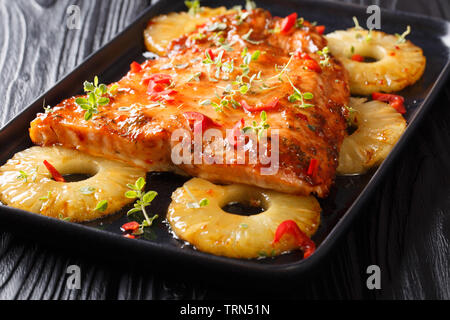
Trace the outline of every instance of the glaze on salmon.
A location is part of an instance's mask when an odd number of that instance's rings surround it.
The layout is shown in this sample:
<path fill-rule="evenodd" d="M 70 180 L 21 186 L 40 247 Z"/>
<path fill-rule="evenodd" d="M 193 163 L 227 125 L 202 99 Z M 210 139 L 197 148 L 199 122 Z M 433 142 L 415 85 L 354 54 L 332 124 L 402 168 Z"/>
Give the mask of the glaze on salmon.
<path fill-rule="evenodd" d="M 48 113 L 39 115 L 31 124 L 30 135 L 34 143 L 45 146 L 58 145 L 79 150 L 93 155 L 122 161 L 153 171 L 175 171 L 221 183 L 243 183 L 294 194 L 326 196 L 334 180 L 340 147 L 346 134 L 346 108 L 349 98 L 348 76 L 342 65 L 329 54 L 320 54 L 326 46 L 326 40 L 306 21 L 302 28 L 294 28 L 287 33 L 279 32 L 282 18 L 273 18 L 269 12 L 257 8 L 242 23 L 235 13 L 213 18 L 192 33 L 172 42 L 167 57 L 147 61 L 131 70 L 123 79 L 116 83 L 119 88 L 108 105 L 99 107 L 99 112 L 89 121 L 84 120 L 85 111 L 75 103 L 76 97 L 65 100 Z M 174 145 L 171 138 L 173 132 L 181 127 L 192 132 L 193 124 L 186 115 L 192 112 L 203 115 L 217 129 L 224 133 L 244 120 L 247 127 L 255 120 L 259 123 L 262 110 L 267 113 L 267 119 L 270 129 L 280 129 L 280 168 L 276 175 L 261 175 L 261 164 L 205 164 L 173 165 L 170 153 Z M 303 102 L 314 106 L 302 108 L 300 99 L 293 99 L 294 87 L 301 93 L 311 93 L 314 97 Z M 250 84 L 247 92 L 239 90 L 239 82 Z M 230 97 L 230 87 L 234 90 Z"/>

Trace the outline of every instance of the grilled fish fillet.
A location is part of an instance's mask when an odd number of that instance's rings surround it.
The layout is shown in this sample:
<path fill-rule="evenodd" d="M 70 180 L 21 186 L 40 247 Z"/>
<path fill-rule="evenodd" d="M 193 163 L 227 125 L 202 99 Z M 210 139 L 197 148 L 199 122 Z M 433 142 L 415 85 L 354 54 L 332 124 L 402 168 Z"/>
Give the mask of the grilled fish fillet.
<path fill-rule="evenodd" d="M 143 62 L 141 71 L 132 70 L 123 79 L 116 83 L 119 88 L 108 104 L 98 108 L 99 112 L 92 120 L 84 121 L 84 111 L 75 103 L 76 97 L 65 100 L 46 114 L 39 114 L 31 124 L 30 135 L 33 142 L 43 146 L 59 145 L 80 150 L 92 155 L 118 160 L 153 171 L 177 171 L 219 183 L 242 183 L 294 194 L 326 196 L 333 182 L 338 162 L 339 149 L 346 134 L 346 107 L 349 97 L 348 75 L 340 63 L 330 56 L 318 54 L 326 47 L 326 40 L 307 22 L 302 29 L 294 28 L 288 32 L 278 32 L 282 18 L 272 17 L 268 11 L 257 9 L 242 23 L 234 13 L 213 18 L 207 23 L 198 27 L 196 31 L 173 41 L 169 49 L 168 57 Z M 187 164 L 175 165 L 172 161 L 171 154 L 174 143 L 171 139 L 172 133 L 177 129 L 183 128 L 191 132 L 194 126 L 185 115 L 190 111 L 206 116 L 217 130 L 224 132 L 235 127 L 243 118 L 246 126 L 260 122 L 261 110 L 266 110 L 269 130 L 280 129 L 279 158 L 280 167 L 277 173 L 272 175 L 263 175 L 260 170 L 264 165 L 259 162 L 255 164 Z M 256 58 L 248 64 L 248 77 L 242 79 L 248 83 L 253 74 L 253 81 L 247 93 L 235 92 L 232 98 L 238 105 L 219 108 L 212 103 L 220 103 L 238 76 L 243 74 L 245 67 L 244 59 L 246 51 Z M 156 74 L 169 75 L 172 80 L 165 97 L 149 94 L 149 79 Z M 314 107 L 302 108 L 299 101 L 288 100 L 295 91 L 294 86 L 300 93 L 312 93 L 315 98 L 304 101 Z M 208 56 L 216 60 L 212 64 L 205 61 Z M 311 175 L 311 165 L 314 160 L 316 167 Z M 270 109 L 266 105 L 276 105 Z M 322 60 L 322 67 L 317 68 Z M 253 54 L 259 50 L 260 55 Z"/>

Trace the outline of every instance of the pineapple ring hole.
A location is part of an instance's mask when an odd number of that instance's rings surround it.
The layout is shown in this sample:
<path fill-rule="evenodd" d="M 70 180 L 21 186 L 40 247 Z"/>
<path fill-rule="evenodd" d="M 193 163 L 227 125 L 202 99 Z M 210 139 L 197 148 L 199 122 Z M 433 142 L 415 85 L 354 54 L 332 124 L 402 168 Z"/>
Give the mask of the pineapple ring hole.
<path fill-rule="evenodd" d="M 228 213 L 244 216 L 251 216 L 260 214 L 266 211 L 266 209 L 260 205 L 253 203 L 251 203 L 251 201 L 247 203 L 237 202 L 231 202 L 222 207 L 222 210 Z"/>
<path fill-rule="evenodd" d="M 59 164 L 55 164 L 55 167 L 62 176 L 63 176 L 67 183 L 79 182 L 87 180 L 95 176 L 100 172 L 100 168 L 97 162 L 93 161 L 83 161 L 76 159 L 70 159 L 72 160 L 65 161 Z"/>
<path fill-rule="evenodd" d="M 350 59 L 352 58 L 353 54 L 357 54 L 361 55 L 364 59 L 363 63 L 374 63 L 384 59 L 386 55 L 386 51 L 383 47 L 379 46 L 361 45 L 363 46 L 356 46 L 354 47 L 355 49 L 354 53 L 351 54 L 347 57 Z"/>
<path fill-rule="evenodd" d="M 258 215 L 268 210 L 269 208 L 269 202 L 267 197 L 262 193 L 254 193 L 244 192 L 236 193 L 238 192 L 233 192 L 226 197 L 222 202 L 220 206 L 223 211 L 231 214 L 243 216 L 249 216 Z"/>

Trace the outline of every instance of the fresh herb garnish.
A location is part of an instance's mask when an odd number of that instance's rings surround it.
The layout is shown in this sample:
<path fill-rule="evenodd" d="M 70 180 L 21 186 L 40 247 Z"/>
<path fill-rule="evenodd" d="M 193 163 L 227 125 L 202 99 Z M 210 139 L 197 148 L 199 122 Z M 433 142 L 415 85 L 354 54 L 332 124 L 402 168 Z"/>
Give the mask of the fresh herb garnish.
<path fill-rule="evenodd" d="M 87 99 L 82 97 L 76 99 L 76 104 L 80 106 L 85 111 L 84 119 L 87 121 L 91 120 L 94 114 L 98 114 L 98 107 L 103 106 L 109 104 L 110 99 L 104 96 L 108 93 L 113 94 L 117 90 L 117 86 L 112 86 L 108 91 L 108 87 L 104 84 L 99 84 L 98 76 L 96 76 L 93 83 L 86 81 L 84 84 L 84 90 L 88 95 Z"/>
<path fill-rule="evenodd" d="M 227 29 L 227 25 L 224 23 L 216 22 L 208 26 L 207 31 L 212 32 L 219 31 L 223 31 Z"/>
<path fill-rule="evenodd" d="M 330 61 L 329 49 L 328 47 L 324 47 L 323 49 L 318 51 L 317 54 L 322 57 L 322 60 L 319 62 L 322 67 L 331 66 Z"/>
<path fill-rule="evenodd" d="M 401 35 L 397 33 L 397 34 L 394 35 L 398 38 L 397 43 L 398 44 L 402 44 L 406 42 L 406 38 L 411 32 L 411 26 L 408 25 L 407 28 L 407 30 Z"/>
<path fill-rule="evenodd" d="M 246 10 L 248 11 L 252 11 L 257 8 L 257 6 L 255 2 L 250 0 L 246 0 Z"/>
<path fill-rule="evenodd" d="M 198 72 L 194 74 L 186 81 L 189 82 L 194 81 L 194 80 L 198 82 L 200 81 L 200 77 L 202 76 L 202 72 Z"/>
<path fill-rule="evenodd" d="M 194 201 L 192 202 L 187 204 L 187 207 L 190 209 L 197 209 L 208 206 L 210 202 L 209 203 L 209 199 L 205 198 L 204 198 L 199 201 L 198 200 L 192 193 L 189 188 L 185 185 L 184 187 L 183 185 L 184 190 L 188 193 L 189 197 Z"/>
<path fill-rule="evenodd" d="M 361 27 L 358 20 L 356 16 L 353 17 L 353 21 L 355 25 L 355 27 L 354 28 L 358 30 L 363 30 L 365 29 Z"/>
<path fill-rule="evenodd" d="M 243 36 L 242 35 L 242 39 L 252 44 L 257 45 L 262 43 L 264 41 L 255 41 L 250 39 L 250 37 L 254 30 L 252 29 L 250 29 L 248 33 Z"/>
<path fill-rule="evenodd" d="M 273 77 L 269 78 L 271 79 L 278 78 L 280 82 L 283 82 L 282 77 L 285 73 L 289 71 L 289 66 L 291 63 L 294 57 L 292 54 L 287 64 L 284 66 L 283 67 L 279 73 Z"/>
<path fill-rule="evenodd" d="M 185 1 L 185 4 L 189 10 L 188 13 L 193 16 L 195 16 L 202 11 L 201 5 L 200 4 L 200 0 L 195 0 L 193 1 Z"/>
<path fill-rule="evenodd" d="M 257 121 L 253 121 L 252 126 L 246 127 L 243 129 L 244 133 L 247 133 L 249 131 L 253 131 L 261 138 L 265 131 L 270 128 L 270 126 L 267 122 L 267 113 L 264 111 L 262 111 L 260 115 L 261 122 L 258 125 Z"/>
<path fill-rule="evenodd" d="M 88 195 L 93 194 L 96 190 L 95 188 L 88 186 L 84 186 L 86 187 L 82 187 L 78 190 L 84 195 Z"/>
<path fill-rule="evenodd" d="M 63 214 L 59 214 L 58 219 L 59 217 L 59 220 L 67 222 L 70 222 L 71 220 L 71 218 L 69 217 L 64 217 Z"/>
<path fill-rule="evenodd" d="M 40 198 L 39 197 L 39 201 L 48 201 L 50 198 L 52 194 L 51 191 L 48 191 L 47 194 L 48 195 Z"/>
<path fill-rule="evenodd" d="M 293 103 L 300 102 L 300 104 L 295 106 L 302 109 L 304 109 L 314 107 L 314 106 L 315 105 L 306 103 L 306 100 L 310 100 L 314 99 L 314 95 L 310 92 L 302 93 L 299 89 L 295 87 L 290 78 L 288 76 L 288 79 L 291 85 L 294 90 L 294 94 L 293 94 L 288 98 L 289 102 Z"/>
<path fill-rule="evenodd" d="M 150 219 L 146 209 L 152 202 L 158 194 L 154 191 L 150 191 L 146 193 L 144 190 L 146 183 L 145 179 L 142 177 L 136 181 L 134 185 L 130 184 L 128 185 L 129 191 L 125 193 L 125 197 L 132 199 L 137 199 L 136 203 L 134 204 L 134 208 L 128 211 L 128 216 L 138 212 L 142 212 L 144 216 L 144 220 L 141 225 L 141 229 L 147 227 L 151 227 L 153 223 L 159 216 L 155 215 Z"/>
<path fill-rule="evenodd" d="M 236 16 L 237 25 L 241 25 L 248 17 L 251 13 L 250 11 L 243 12 L 241 6 L 239 6 L 235 8 L 238 12 Z"/>
<path fill-rule="evenodd" d="M 18 175 L 17 179 L 22 179 L 26 182 L 24 183 L 28 183 L 29 174 L 24 171 L 20 170 L 19 173 L 19 177 Z"/>
<path fill-rule="evenodd" d="M 107 210 L 108 206 L 108 201 L 104 200 L 103 200 L 99 202 L 94 210 L 94 211 L 105 212 Z"/>
<path fill-rule="evenodd" d="M 296 28 L 299 28 L 300 29 L 304 27 L 304 23 L 305 21 L 303 17 L 299 18 L 298 18 L 296 22 Z"/>

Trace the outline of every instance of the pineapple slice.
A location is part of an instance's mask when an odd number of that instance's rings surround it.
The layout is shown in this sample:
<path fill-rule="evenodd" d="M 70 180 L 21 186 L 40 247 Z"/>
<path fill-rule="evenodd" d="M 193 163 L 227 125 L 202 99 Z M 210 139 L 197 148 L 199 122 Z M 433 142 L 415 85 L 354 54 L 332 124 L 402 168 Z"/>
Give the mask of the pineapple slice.
<path fill-rule="evenodd" d="M 194 31 L 197 25 L 200 25 L 206 22 L 212 17 L 222 15 L 233 11 L 228 11 L 225 7 L 213 8 L 202 7 L 202 10 L 194 16 L 186 12 L 182 12 L 178 13 L 174 12 L 167 15 L 161 15 L 154 18 L 150 21 L 147 27 L 144 31 L 145 44 L 148 50 L 162 56 L 166 55 L 166 49 L 172 41 L 179 38 L 184 35 Z"/>
<path fill-rule="evenodd" d="M 291 236 L 283 237 L 279 243 L 273 245 L 274 236 L 278 226 L 286 220 L 293 220 L 309 238 L 316 232 L 320 222 L 321 207 L 315 197 L 304 197 L 289 195 L 248 186 L 241 185 L 219 186 L 202 179 L 194 178 L 173 193 L 172 200 L 168 213 L 168 220 L 175 234 L 181 239 L 188 242 L 201 251 L 216 255 L 234 258 L 257 258 L 263 256 L 273 256 L 298 249 L 298 245 Z M 227 213 L 222 208 L 228 204 L 236 202 L 241 203 L 250 203 L 266 208 L 264 212 L 258 215 L 244 216 Z M 201 206 L 202 199 L 208 199 L 210 203 L 205 206 Z"/>
<path fill-rule="evenodd" d="M 355 110 L 355 120 L 358 128 L 354 133 L 345 139 L 341 148 L 337 172 L 341 175 L 362 174 L 372 167 L 381 164 L 391 151 L 406 129 L 406 120 L 392 107 L 386 103 L 378 101 L 374 101 L 366 102 L 366 99 L 360 98 L 351 98 L 350 103 L 350 107 Z"/>
<path fill-rule="evenodd" d="M 400 43 L 398 37 L 378 31 L 372 31 L 369 36 L 369 31 L 354 28 L 346 31 L 337 31 L 327 35 L 328 46 L 333 55 L 342 62 L 349 73 L 350 77 L 350 85 L 352 94 L 359 95 L 369 95 L 375 92 L 384 92 L 388 93 L 402 90 L 406 87 L 415 83 L 421 78 L 425 70 L 426 62 L 422 49 L 407 41 Z M 359 54 L 360 56 L 373 58 L 377 60 L 376 62 L 361 62 L 352 60 L 353 54 Z"/>
<path fill-rule="evenodd" d="M 0 201 L 9 206 L 35 213 L 55 218 L 69 218 L 71 222 L 81 222 L 94 220 L 115 213 L 132 201 L 124 196 L 127 190 L 127 184 L 132 184 L 140 177 L 145 177 L 146 172 L 141 169 L 131 167 L 121 163 L 100 158 L 93 157 L 74 150 L 65 149 L 60 147 L 34 147 L 18 153 L 0 169 Z M 83 181 L 63 183 L 54 181 L 43 163 L 45 159 L 63 175 L 74 174 L 82 174 L 91 175 L 89 179 Z M 98 204 L 103 201 L 107 201 L 108 205 L 105 210 L 95 210 Z"/>

